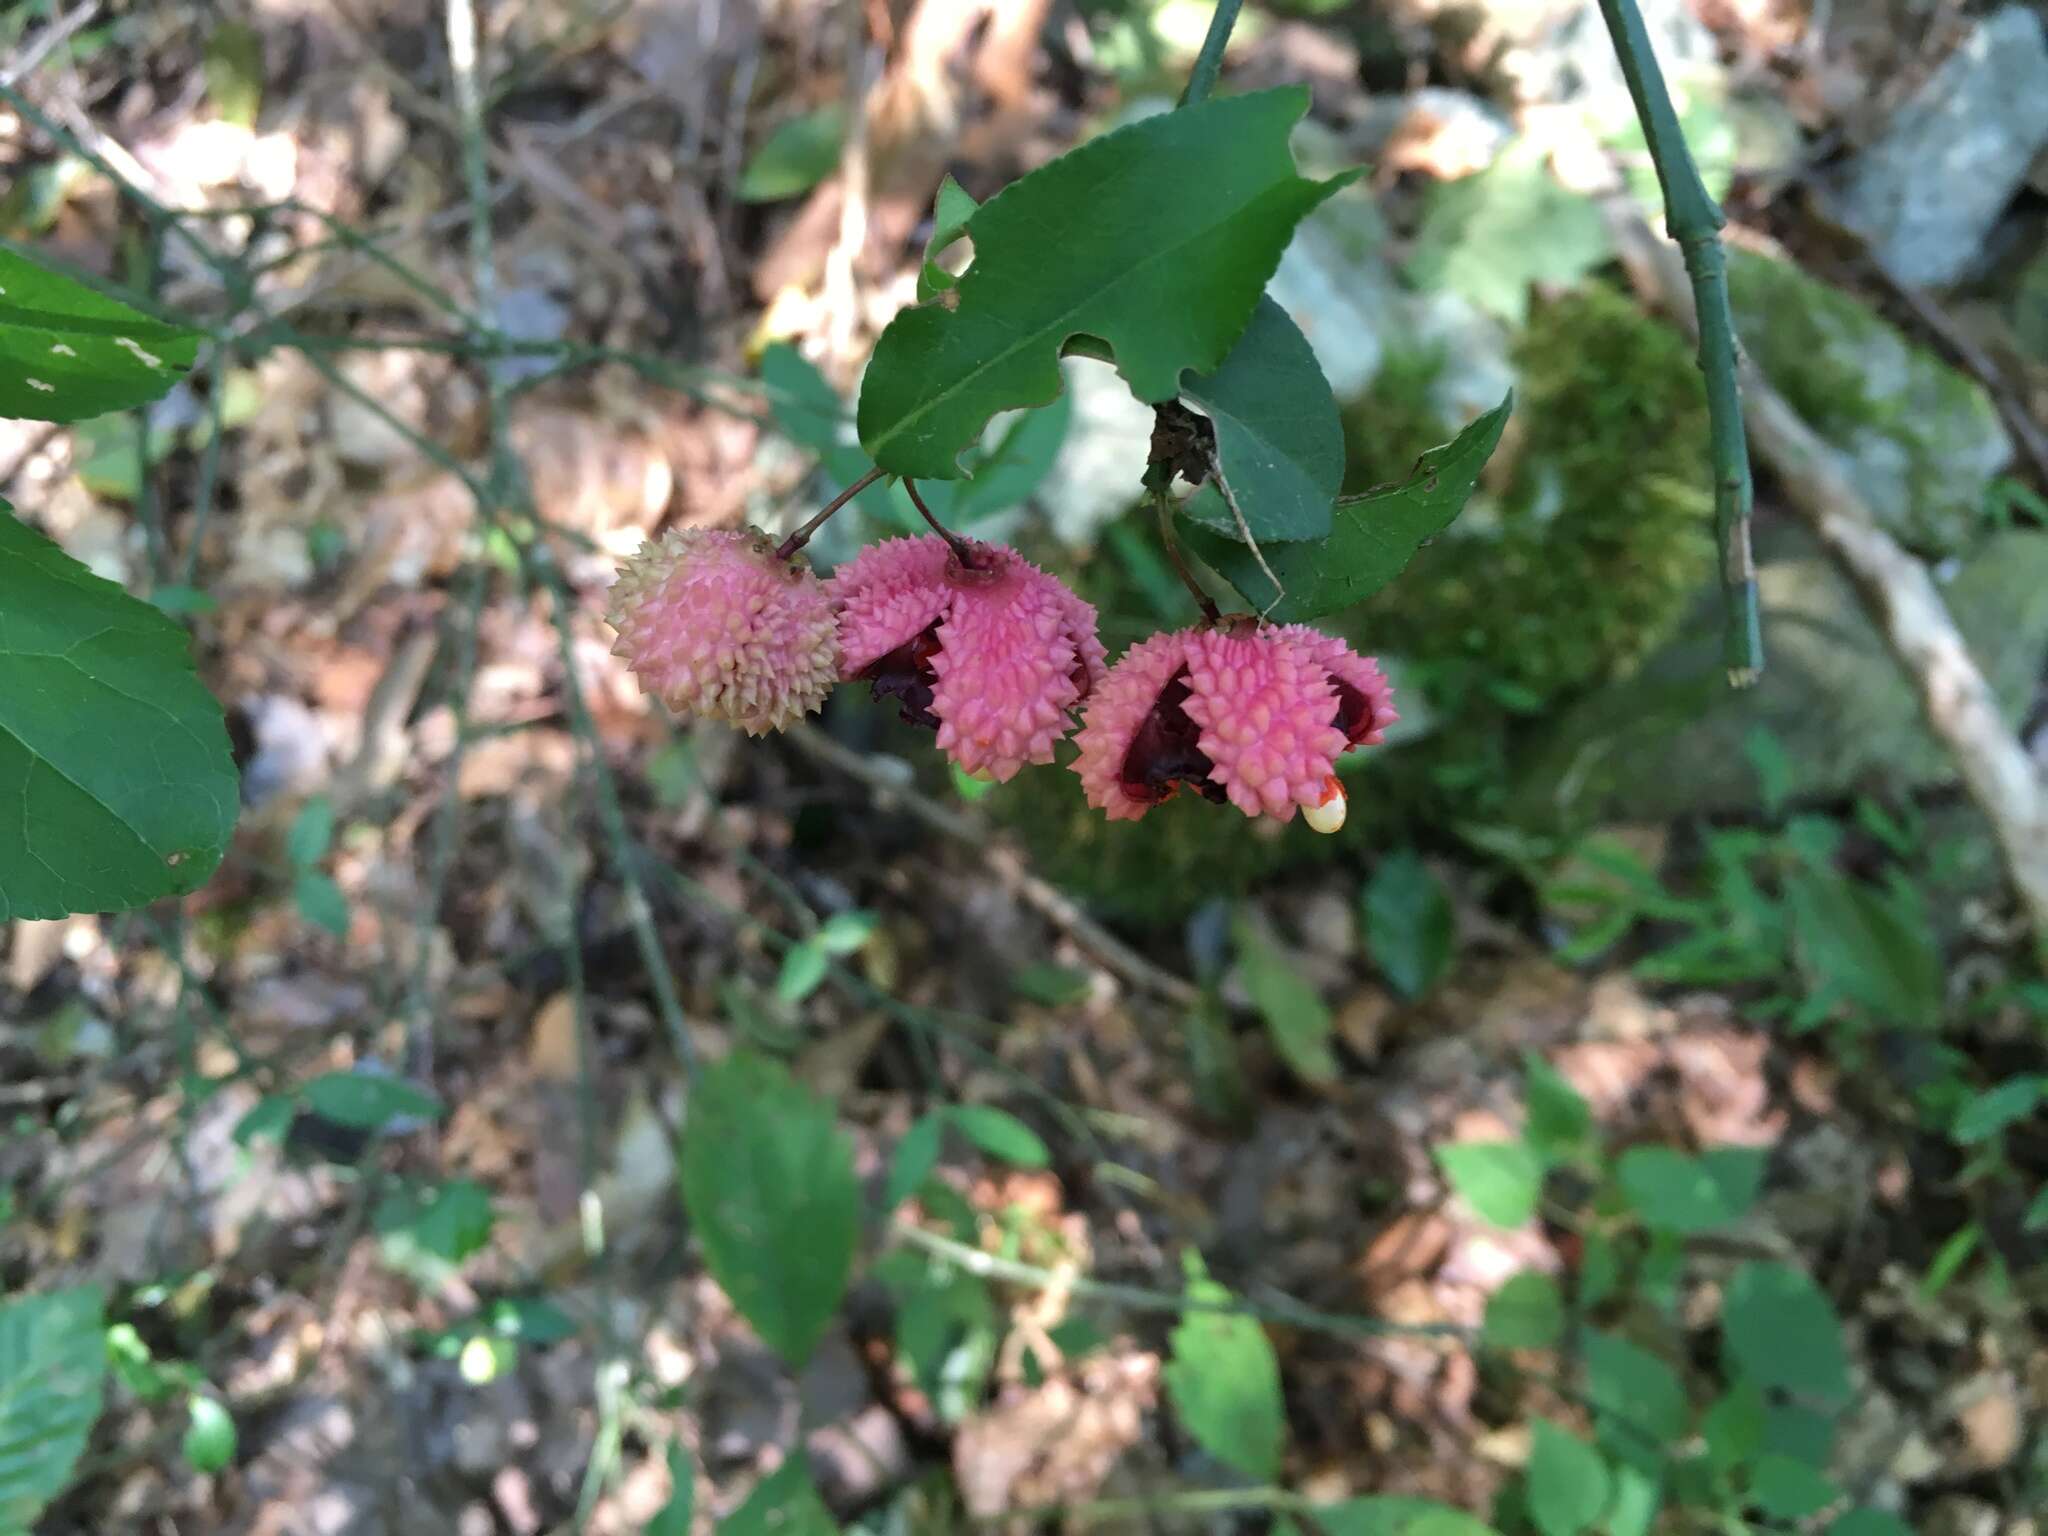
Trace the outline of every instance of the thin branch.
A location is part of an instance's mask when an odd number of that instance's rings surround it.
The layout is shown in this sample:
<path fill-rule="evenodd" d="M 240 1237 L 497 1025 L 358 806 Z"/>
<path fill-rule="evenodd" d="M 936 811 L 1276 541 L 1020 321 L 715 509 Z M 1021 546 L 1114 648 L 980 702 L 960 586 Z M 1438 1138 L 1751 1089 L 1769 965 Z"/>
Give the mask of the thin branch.
<path fill-rule="evenodd" d="M 1131 986 L 1187 1008 L 1199 1001 L 1199 990 L 1183 978 L 1162 969 L 1104 929 L 1054 886 L 1030 872 L 1013 852 L 993 842 L 987 828 L 975 820 L 949 810 L 920 795 L 913 786 L 867 756 L 850 749 L 808 725 L 797 724 L 782 735 L 801 750 L 864 784 L 880 798 L 894 799 L 911 816 L 937 832 L 984 851 L 1003 883 Z"/>
<path fill-rule="evenodd" d="M 945 527 L 933 513 L 918 490 L 914 481 L 906 478 L 902 483 L 914 506 L 934 532 L 946 542 L 954 557 L 965 570 L 973 571 L 979 568 L 973 554 L 972 547 L 967 541 Z"/>
<path fill-rule="evenodd" d="M 1041 1290 L 1054 1290 L 1113 1303 L 1134 1310 L 1179 1316 L 1194 1311 L 1250 1317 L 1261 1321 L 1347 1337 L 1425 1337 L 1469 1341 L 1475 1331 L 1459 1324 L 1406 1324 L 1357 1315 L 1325 1313 L 1281 1295 L 1263 1303 L 1230 1296 L 1219 1299 L 1193 1292 L 1166 1292 L 1139 1286 L 1093 1280 L 1070 1271 L 1049 1269 L 1004 1257 L 956 1241 L 907 1222 L 898 1222 L 891 1230 L 895 1241 L 920 1250 L 975 1275 Z"/>
<path fill-rule="evenodd" d="M 1241 0 L 1218 0 L 1202 45 L 1178 104 L 1183 107 L 1198 104 L 1208 96 L 1219 76 L 1230 35 L 1241 8 Z"/>
<path fill-rule="evenodd" d="M 80 31 L 92 20 L 98 9 L 98 0 L 86 1 L 47 26 L 34 42 L 24 49 L 0 71 L 0 84 L 11 85 L 33 73 L 48 57 Z"/>
<path fill-rule="evenodd" d="M 1187 563 L 1172 523 L 1174 511 L 1172 499 L 1163 486 L 1155 486 L 1151 493 L 1158 522 L 1160 538 L 1169 558 L 1181 581 L 1193 598 L 1205 621 L 1212 625 L 1220 623 L 1221 615 L 1215 602 L 1195 578 Z"/>
<path fill-rule="evenodd" d="M 1716 519 L 1725 607 L 1725 660 L 1731 685 L 1746 688 L 1759 678 L 1764 663 L 1750 524 L 1753 493 L 1737 375 L 1738 350 L 1727 288 L 1726 261 L 1718 233 L 1726 218 L 1707 190 L 1690 153 L 1635 0 L 1600 0 L 1600 5 L 1649 148 L 1664 201 L 1668 230 L 1683 252 L 1697 318 L 1698 364 L 1706 383 Z"/>
<path fill-rule="evenodd" d="M 1901 666 L 1916 685 L 1929 726 L 1949 751 L 1971 797 L 1986 817 L 2029 921 L 2038 953 L 2048 960 L 2048 790 L 2021 740 L 2007 724 L 1986 678 L 1967 648 L 1926 565 L 1903 549 L 1882 527 L 1834 451 L 1760 374 L 1751 368 L 1744 377 L 1746 415 L 1760 455 L 1781 481 L 1787 500 L 1851 578 Z M 1660 243 L 1638 213 L 1609 204 L 1622 256 L 1636 283 L 1659 307 L 1682 315 L 1684 276 L 1669 247 Z"/>
<path fill-rule="evenodd" d="M 876 466 L 858 480 L 840 492 L 818 513 L 788 537 L 776 550 L 776 559 L 787 560 L 805 545 L 825 523 L 848 503 L 887 473 L 880 466 Z"/>

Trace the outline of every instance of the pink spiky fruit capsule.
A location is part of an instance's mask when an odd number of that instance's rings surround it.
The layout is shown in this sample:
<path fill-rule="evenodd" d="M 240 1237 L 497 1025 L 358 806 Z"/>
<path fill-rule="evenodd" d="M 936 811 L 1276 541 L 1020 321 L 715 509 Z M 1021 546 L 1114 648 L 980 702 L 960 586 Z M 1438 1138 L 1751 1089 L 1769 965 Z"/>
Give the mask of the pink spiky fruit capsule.
<path fill-rule="evenodd" d="M 755 735 L 785 727 L 818 707 L 838 676 L 837 626 L 823 585 L 801 557 L 778 559 L 774 541 L 755 528 L 733 530 L 673 529 L 647 543 L 623 564 L 610 594 L 608 618 L 620 635 L 615 649 L 646 689 L 677 714 L 725 721 Z"/>
<path fill-rule="evenodd" d="M 1359 655 L 1338 638 L 1301 625 L 1275 626 L 1238 618 L 1152 637 L 1125 653 L 1089 702 L 1076 741 L 1080 753 L 1075 765 L 1089 802 L 1115 820 L 1135 820 L 1185 787 L 1214 802 L 1234 804 L 1244 815 L 1290 820 L 1299 808 L 1316 831 L 1334 832 L 1343 826 L 1347 802 L 1335 763 L 1350 748 L 1377 743 L 1397 716 L 1390 687 L 1375 660 Z"/>
<path fill-rule="evenodd" d="M 1070 713 L 1106 675 L 1094 609 L 1057 580 L 1005 546 L 968 541 L 971 568 L 937 535 L 890 540 L 870 547 L 834 574 L 826 584 L 838 614 L 842 679 L 869 681 L 875 697 L 895 697 L 904 721 L 935 729 L 939 748 L 968 773 L 997 782 L 1009 780 L 1026 764 L 1052 762 L 1054 744 L 1072 729 Z"/>

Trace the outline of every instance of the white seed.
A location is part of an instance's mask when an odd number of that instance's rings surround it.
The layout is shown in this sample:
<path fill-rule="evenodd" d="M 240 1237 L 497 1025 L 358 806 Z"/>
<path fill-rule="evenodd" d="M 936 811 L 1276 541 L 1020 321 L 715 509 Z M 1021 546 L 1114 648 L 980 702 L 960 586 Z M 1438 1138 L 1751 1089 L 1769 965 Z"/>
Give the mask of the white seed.
<path fill-rule="evenodd" d="M 1313 830 L 1325 834 L 1335 833 L 1343 827 L 1346 818 L 1347 798 L 1341 785 L 1333 776 L 1329 781 L 1323 801 L 1319 805 L 1304 807 L 1304 819 Z"/>

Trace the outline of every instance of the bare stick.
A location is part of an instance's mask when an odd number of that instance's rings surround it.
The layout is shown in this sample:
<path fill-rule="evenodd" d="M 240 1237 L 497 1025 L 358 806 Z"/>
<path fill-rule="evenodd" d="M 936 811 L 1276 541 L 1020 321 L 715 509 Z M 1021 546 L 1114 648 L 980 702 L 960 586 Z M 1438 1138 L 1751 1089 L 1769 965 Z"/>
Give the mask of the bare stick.
<path fill-rule="evenodd" d="M 786 539 L 776 550 L 776 559 L 788 560 L 834 515 L 863 491 L 885 475 L 886 471 L 878 465 L 860 479 L 839 493 L 823 509 Z"/>
<path fill-rule="evenodd" d="M 1187 564 L 1172 523 L 1174 509 L 1172 499 L 1163 486 L 1154 486 L 1152 493 L 1162 543 L 1181 581 L 1195 601 L 1205 621 L 1212 625 L 1220 622 L 1221 614 L 1215 602 L 1195 578 Z"/>
<path fill-rule="evenodd" d="M 1706 189 L 1690 153 L 1635 0 L 1600 0 L 1600 5 L 1649 148 L 1664 201 L 1668 231 L 1682 251 L 1691 283 L 1699 348 L 1697 361 L 1706 383 L 1717 530 L 1725 605 L 1725 660 L 1731 685 L 1744 688 L 1758 680 L 1764 663 L 1750 526 L 1753 493 L 1737 375 L 1738 352 L 1727 288 L 1725 255 L 1718 234 L 1726 218 Z"/>
<path fill-rule="evenodd" d="M 1925 564 L 1904 550 L 1882 527 L 1844 469 L 1839 456 L 1753 368 L 1744 377 L 1745 411 L 1759 454 L 1780 479 L 1789 502 L 1851 579 L 1919 693 L 1928 723 L 1952 756 L 1971 797 L 1987 818 L 2032 929 L 2038 955 L 2048 960 L 2048 791 L 2024 746 L 2004 719 L 1989 685 L 1958 631 Z M 1637 213 L 1609 205 L 1624 260 L 1638 286 L 1659 306 L 1682 316 L 1685 278 L 1674 253 L 1659 241 Z"/>

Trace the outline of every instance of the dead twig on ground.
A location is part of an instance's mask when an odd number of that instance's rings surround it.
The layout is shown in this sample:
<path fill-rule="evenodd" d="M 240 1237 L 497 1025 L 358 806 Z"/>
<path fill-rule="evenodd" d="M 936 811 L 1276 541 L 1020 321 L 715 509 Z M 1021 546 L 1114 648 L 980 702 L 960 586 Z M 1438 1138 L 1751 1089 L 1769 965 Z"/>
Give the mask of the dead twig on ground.
<path fill-rule="evenodd" d="M 1744 416 L 1756 452 L 1782 482 L 1786 499 L 1850 578 L 1921 698 L 1927 721 L 1953 758 L 1968 792 L 1988 821 L 2030 925 L 2038 956 L 2048 962 L 2048 789 L 2018 736 L 2004 720 L 1995 696 L 1952 619 L 1929 570 L 1881 527 L 1834 451 L 1753 366 L 1745 366 L 1742 384 Z M 1691 324 L 1684 265 L 1676 249 L 1658 239 L 1633 205 L 1611 198 L 1606 207 L 1624 263 L 1643 297 L 1683 323 Z"/>
<path fill-rule="evenodd" d="M 1197 1003 L 1200 993 L 1192 983 L 1159 967 L 1095 922 L 1068 896 L 1029 870 L 1017 852 L 995 841 L 988 829 L 972 818 L 938 805 L 872 758 L 848 748 L 808 725 L 797 725 L 784 736 L 811 757 L 863 783 L 879 800 L 892 801 L 915 819 L 943 835 L 984 850 L 998 879 L 1023 901 L 1063 931 L 1129 985 L 1185 1008 Z"/>

